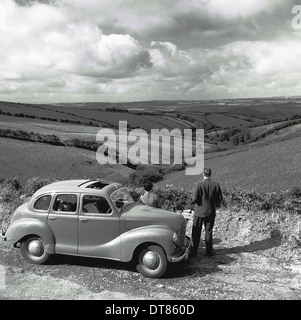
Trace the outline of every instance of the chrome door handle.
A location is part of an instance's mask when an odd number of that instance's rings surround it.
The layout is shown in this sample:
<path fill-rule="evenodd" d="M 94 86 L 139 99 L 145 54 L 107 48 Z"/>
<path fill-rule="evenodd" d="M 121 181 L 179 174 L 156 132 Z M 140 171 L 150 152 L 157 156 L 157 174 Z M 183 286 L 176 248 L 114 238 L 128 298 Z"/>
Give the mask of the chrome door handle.
<path fill-rule="evenodd" d="M 83 222 L 88 222 L 88 219 L 84 218 L 80 218 L 80 221 Z"/>
<path fill-rule="evenodd" d="M 49 217 L 50 220 L 56 220 L 56 217 Z"/>

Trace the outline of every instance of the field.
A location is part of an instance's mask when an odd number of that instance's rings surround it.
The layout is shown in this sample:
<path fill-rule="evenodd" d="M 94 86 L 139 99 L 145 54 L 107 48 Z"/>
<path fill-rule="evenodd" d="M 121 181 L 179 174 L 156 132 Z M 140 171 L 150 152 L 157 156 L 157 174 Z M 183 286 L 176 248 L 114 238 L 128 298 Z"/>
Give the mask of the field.
<path fill-rule="evenodd" d="M 0 138 L 0 147 L 1 151 L 0 164 L 1 171 L 0 178 L 12 178 L 16 176 L 23 182 L 34 177 L 54 179 L 62 180 L 66 179 L 85 178 L 93 178 L 104 179 L 118 182 L 127 177 L 132 170 L 121 165 L 99 165 L 97 161 L 95 152 L 72 147 L 58 146 L 54 146 L 42 143 L 31 142 L 5 138 Z"/>
<path fill-rule="evenodd" d="M 49 120 L 33 119 L 21 117 L 17 117 L 0 115 L 0 123 L 1 129 L 19 130 L 49 135 L 53 134 L 59 137 L 62 141 L 73 138 L 86 140 L 91 141 L 95 141 L 96 135 L 100 128 L 99 127 L 87 126 L 65 123 L 50 121 Z"/>
<path fill-rule="evenodd" d="M 275 192 L 296 186 L 300 186 L 301 176 L 300 164 L 301 154 L 301 136 L 287 140 L 267 145 L 238 152 L 214 154 L 208 154 L 205 159 L 205 166 L 211 167 L 213 171 L 213 179 L 219 181 L 224 189 L 241 189 L 260 192 Z M 194 185 L 201 177 L 195 176 L 185 176 L 184 172 L 176 172 L 166 176 L 164 181 L 160 182 L 160 186 L 172 185 L 177 188 L 192 189 Z"/>
<path fill-rule="evenodd" d="M 0 101 L 0 110 L 4 113 L 9 113 L 12 115 L 17 115 L 22 117 L 27 116 L 45 120 L 72 122 L 78 122 L 86 124 L 88 123 L 100 126 L 118 127 L 120 121 L 127 121 L 129 126 L 133 128 L 142 128 L 146 130 L 166 128 L 171 129 L 175 127 L 182 129 L 189 128 L 190 126 L 184 122 L 177 121 L 176 119 L 162 115 L 154 114 L 150 116 L 149 113 L 142 114 L 138 114 L 130 112 L 119 112 L 118 110 L 123 110 L 122 107 L 115 111 L 110 111 L 103 108 L 100 109 L 96 108 L 83 109 L 76 107 L 65 107 L 54 105 L 29 105 L 21 104 L 1 103 Z"/>
<path fill-rule="evenodd" d="M 225 114 L 220 113 L 212 113 L 204 117 L 206 120 L 215 125 L 222 128 L 229 127 L 237 126 L 242 125 L 248 124 L 248 121 L 247 121 L 242 118 L 233 117 L 233 116 Z"/>
<path fill-rule="evenodd" d="M 111 128 L 119 140 L 118 131 L 119 120 L 127 121 L 129 129 L 140 128 L 150 133 L 151 129 L 166 129 L 170 131 L 174 128 L 182 130 L 203 128 L 205 132 L 205 164 L 212 167 L 215 173 L 215 178 L 220 181 L 225 188 L 242 188 L 268 192 L 282 190 L 300 184 L 300 172 L 299 161 L 301 154 L 300 147 L 301 125 L 301 99 L 295 97 L 291 98 L 247 99 L 208 101 L 146 101 L 126 103 L 99 103 L 47 104 L 39 105 L 4 102 L 0 102 L 0 129 L 56 136 L 61 142 L 77 139 L 83 141 L 95 142 L 97 132 L 102 128 Z M 125 178 L 134 170 L 120 164 L 106 168 L 97 163 L 95 152 L 71 147 L 50 146 L 42 143 L 12 140 L 3 136 L 0 141 L 1 149 L 1 169 L 0 178 L 18 175 L 22 177 L 39 176 L 60 178 L 71 178 L 75 176 L 94 176 L 99 173 L 117 179 L 119 175 Z M 190 188 L 199 177 L 185 175 L 185 171 L 168 173 L 165 169 L 162 185 L 173 184 L 178 187 Z M 160 141 L 157 149 L 166 150 L 168 142 Z M 150 161 L 151 153 L 139 157 L 147 163 Z M 149 141 L 140 140 L 140 145 L 149 148 Z M 128 144 L 129 149 L 134 142 Z"/>

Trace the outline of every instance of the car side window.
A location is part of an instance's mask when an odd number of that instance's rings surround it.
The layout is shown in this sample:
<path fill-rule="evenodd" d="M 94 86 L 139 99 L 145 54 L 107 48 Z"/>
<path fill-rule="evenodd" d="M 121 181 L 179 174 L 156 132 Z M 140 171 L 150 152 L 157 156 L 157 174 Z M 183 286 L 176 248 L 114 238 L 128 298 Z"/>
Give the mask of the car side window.
<path fill-rule="evenodd" d="M 58 194 L 55 199 L 54 206 L 53 204 L 53 209 L 54 211 L 65 212 L 76 212 L 77 208 L 77 195 L 73 194 Z"/>
<path fill-rule="evenodd" d="M 34 209 L 44 211 L 48 211 L 49 209 L 50 204 L 51 200 L 52 197 L 50 195 L 46 195 L 37 199 L 34 205 Z"/>
<path fill-rule="evenodd" d="M 112 210 L 108 202 L 104 197 L 91 195 L 87 195 L 83 197 L 82 212 L 85 213 L 107 214 L 113 213 L 112 212 Z"/>

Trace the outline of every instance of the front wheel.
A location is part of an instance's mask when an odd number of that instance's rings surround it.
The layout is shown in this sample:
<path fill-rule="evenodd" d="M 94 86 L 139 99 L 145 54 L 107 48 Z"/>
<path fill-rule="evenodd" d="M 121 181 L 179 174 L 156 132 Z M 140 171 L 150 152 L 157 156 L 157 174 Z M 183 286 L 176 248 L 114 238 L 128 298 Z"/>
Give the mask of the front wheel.
<path fill-rule="evenodd" d="M 33 236 L 28 238 L 24 241 L 22 242 L 20 247 L 23 258 L 29 262 L 35 264 L 42 264 L 46 262 L 49 259 L 50 255 L 46 252 L 44 242 L 43 244 L 42 240 L 38 237 Z"/>
<path fill-rule="evenodd" d="M 161 277 L 165 272 L 167 268 L 167 259 L 165 254 L 162 248 L 156 245 L 152 245 L 143 249 L 140 253 L 138 259 L 138 264 L 136 268 L 138 272 L 139 272 L 144 276 L 146 277 L 157 278 Z"/>

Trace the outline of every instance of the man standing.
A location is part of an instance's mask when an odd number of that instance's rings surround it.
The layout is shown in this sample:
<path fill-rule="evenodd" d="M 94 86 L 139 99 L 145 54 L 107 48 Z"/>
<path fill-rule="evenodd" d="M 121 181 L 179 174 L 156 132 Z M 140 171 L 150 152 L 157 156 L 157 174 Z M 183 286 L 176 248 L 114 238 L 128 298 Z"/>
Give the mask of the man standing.
<path fill-rule="evenodd" d="M 194 215 L 192 231 L 192 240 L 193 246 L 191 250 L 190 256 L 192 257 L 196 256 L 200 240 L 201 234 L 202 225 L 204 224 L 205 228 L 205 236 L 206 252 L 206 256 L 213 256 L 212 245 L 212 235 L 216 212 L 216 207 L 220 207 L 222 199 L 222 194 L 221 189 L 219 184 L 211 180 L 211 169 L 205 168 L 203 172 L 203 180 L 196 183 L 193 193 L 192 203 L 195 205 L 194 210 Z"/>

